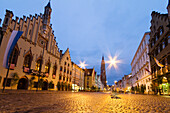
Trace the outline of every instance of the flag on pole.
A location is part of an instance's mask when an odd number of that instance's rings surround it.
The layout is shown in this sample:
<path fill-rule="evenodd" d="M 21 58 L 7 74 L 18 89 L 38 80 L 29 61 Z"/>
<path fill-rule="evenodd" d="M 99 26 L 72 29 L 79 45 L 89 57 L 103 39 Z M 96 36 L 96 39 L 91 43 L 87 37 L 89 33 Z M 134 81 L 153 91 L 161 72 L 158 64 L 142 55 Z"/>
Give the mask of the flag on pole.
<path fill-rule="evenodd" d="M 148 70 L 150 69 L 145 68 L 146 71 L 150 74 L 152 73 Z"/>
<path fill-rule="evenodd" d="M 155 57 L 153 57 L 157 65 L 162 68 L 163 67 L 165 66 L 159 62 Z"/>
<path fill-rule="evenodd" d="M 21 35 L 22 35 L 23 31 L 17 31 L 13 30 L 8 42 L 4 56 L 3 63 L 3 67 L 8 68 L 8 62 L 10 61 L 8 61 L 12 51 L 13 51 L 13 49 L 15 46 L 17 42 Z"/>

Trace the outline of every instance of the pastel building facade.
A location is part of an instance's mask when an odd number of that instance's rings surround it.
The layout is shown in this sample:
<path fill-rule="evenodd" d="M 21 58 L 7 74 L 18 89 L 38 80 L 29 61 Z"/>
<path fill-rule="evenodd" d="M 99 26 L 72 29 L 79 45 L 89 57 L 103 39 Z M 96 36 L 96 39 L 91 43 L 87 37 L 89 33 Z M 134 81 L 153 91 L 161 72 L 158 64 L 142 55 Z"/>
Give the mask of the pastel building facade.
<path fill-rule="evenodd" d="M 131 63 L 131 67 L 132 75 L 134 78 L 133 83 L 133 87 L 137 86 L 138 88 L 145 87 L 146 87 L 145 93 L 149 93 L 147 92 L 151 91 L 151 75 L 150 71 L 151 73 L 150 61 L 148 53 L 149 53 L 149 47 L 148 47 L 150 36 L 149 37 L 149 32 L 146 32 L 143 37 L 140 43 Z"/>

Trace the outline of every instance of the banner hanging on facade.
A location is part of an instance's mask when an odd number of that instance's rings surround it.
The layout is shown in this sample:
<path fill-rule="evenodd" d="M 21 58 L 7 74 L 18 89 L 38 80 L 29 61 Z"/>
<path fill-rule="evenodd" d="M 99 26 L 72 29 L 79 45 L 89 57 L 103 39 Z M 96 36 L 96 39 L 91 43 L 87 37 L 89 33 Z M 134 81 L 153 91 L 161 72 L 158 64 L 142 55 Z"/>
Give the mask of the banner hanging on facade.
<path fill-rule="evenodd" d="M 14 48 L 17 42 L 21 35 L 22 35 L 23 31 L 16 31 L 14 29 L 9 39 L 6 49 L 4 56 L 3 63 L 3 67 L 8 68 L 8 62 L 10 61 L 8 61 L 12 51 L 13 51 Z"/>

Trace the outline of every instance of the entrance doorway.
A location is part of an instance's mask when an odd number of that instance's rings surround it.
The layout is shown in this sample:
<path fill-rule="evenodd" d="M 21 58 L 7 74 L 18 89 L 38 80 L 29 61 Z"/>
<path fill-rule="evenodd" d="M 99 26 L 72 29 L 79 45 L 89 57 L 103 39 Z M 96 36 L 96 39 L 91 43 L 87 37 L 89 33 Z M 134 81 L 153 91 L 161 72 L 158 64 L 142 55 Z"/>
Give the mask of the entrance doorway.
<path fill-rule="evenodd" d="M 48 90 L 48 81 L 44 81 L 42 86 L 42 90 Z"/>
<path fill-rule="evenodd" d="M 25 76 L 24 78 L 21 78 L 18 83 L 17 89 L 23 89 L 27 90 L 28 88 L 28 80 Z"/>

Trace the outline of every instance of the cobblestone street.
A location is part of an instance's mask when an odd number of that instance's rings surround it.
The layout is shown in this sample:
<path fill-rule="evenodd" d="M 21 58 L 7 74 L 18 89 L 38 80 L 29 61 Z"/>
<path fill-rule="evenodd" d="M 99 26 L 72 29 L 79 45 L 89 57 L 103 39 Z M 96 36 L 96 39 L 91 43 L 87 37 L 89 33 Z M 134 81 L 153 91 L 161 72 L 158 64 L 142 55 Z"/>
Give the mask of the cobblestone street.
<path fill-rule="evenodd" d="M 106 93 L 100 93 L 80 92 L 76 93 L 70 92 L 61 92 L 39 91 L 38 93 L 34 92 L 24 93 L 14 93 L 0 94 L 0 111 L 3 112 L 9 113 L 10 112 L 17 112 L 21 113 L 28 112 L 30 113 L 41 112 L 55 113 L 53 112 L 65 113 L 70 112 L 68 113 L 77 112 L 89 112 L 96 113 L 111 112 L 115 113 L 122 112 L 129 112 L 133 113 L 138 112 L 146 112 L 156 113 L 154 112 L 161 113 L 169 113 L 170 109 L 170 99 L 169 97 L 165 97 L 150 95 L 141 95 L 127 94 L 123 94 L 117 95 L 122 99 L 111 99 L 110 94 Z"/>

